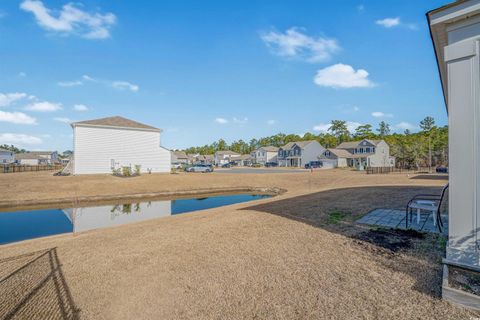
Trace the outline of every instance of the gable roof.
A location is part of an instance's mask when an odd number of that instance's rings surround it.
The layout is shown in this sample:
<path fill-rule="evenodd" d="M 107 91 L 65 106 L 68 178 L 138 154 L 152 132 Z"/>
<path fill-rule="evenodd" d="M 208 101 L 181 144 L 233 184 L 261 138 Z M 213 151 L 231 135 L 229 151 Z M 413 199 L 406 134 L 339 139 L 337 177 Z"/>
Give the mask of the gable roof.
<path fill-rule="evenodd" d="M 222 151 L 218 151 L 214 154 L 221 155 L 240 155 L 240 154 L 233 151 L 228 150 L 224 150 Z"/>
<path fill-rule="evenodd" d="M 177 159 L 188 159 L 188 158 L 187 154 L 183 151 L 173 151 L 173 153 Z"/>
<path fill-rule="evenodd" d="M 28 159 L 41 159 L 46 160 L 39 155 L 31 152 L 28 153 L 19 153 L 15 155 L 15 157 L 17 160 Z"/>
<path fill-rule="evenodd" d="M 340 144 L 335 148 L 338 149 L 352 149 L 357 147 L 361 142 L 366 141 L 376 146 L 377 145 L 383 140 L 364 139 L 363 140 L 357 141 L 344 142 Z"/>
<path fill-rule="evenodd" d="M 247 154 L 242 154 L 244 155 L 235 156 L 231 158 L 232 161 L 239 160 L 248 160 L 252 159 L 251 155 Z"/>
<path fill-rule="evenodd" d="M 331 148 L 333 149 L 328 149 L 325 151 L 329 151 L 336 156 L 340 158 L 350 158 L 354 155 L 353 154 L 344 149 Z"/>
<path fill-rule="evenodd" d="M 280 149 L 278 147 L 272 146 L 264 146 L 266 147 L 261 147 L 257 149 L 257 150 L 261 149 L 267 152 L 276 152 Z"/>
<path fill-rule="evenodd" d="M 316 142 L 316 140 L 310 140 L 306 141 L 302 141 L 290 142 L 280 148 L 284 150 L 289 150 L 293 148 L 296 145 L 303 149 L 304 148 L 309 144 L 313 142 Z"/>
<path fill-rule="evenodd" d="M 86 126 L 110 127 L 132 129 L 136 129 L 161 132 L 162 130 L 157 128 L 128 119 L 124 118 L 120 116 L 112 116 L 114 117 L 109 117 L 97 119 L 83 121 L 71 123 L 72 127 L 85 125 Z"/>

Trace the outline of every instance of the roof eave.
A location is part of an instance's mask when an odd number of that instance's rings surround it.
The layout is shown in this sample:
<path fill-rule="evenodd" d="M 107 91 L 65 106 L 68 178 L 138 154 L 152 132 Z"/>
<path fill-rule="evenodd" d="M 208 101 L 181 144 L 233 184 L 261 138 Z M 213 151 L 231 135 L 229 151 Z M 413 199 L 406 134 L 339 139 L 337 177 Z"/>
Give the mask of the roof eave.
<path fill-rule="evenodd" d="M 110 129 L 122 129 L 133 130 L 142 131 L 157 132 L 162 133 L 163 131 L 162 129 L 156 128 L 141 128 L 133 127 L 119 126 L 99 125 L 80 123 L 70 123 L 71 127 L 74 128 L 78 126 L 83 127 L 105 128 Z"/>

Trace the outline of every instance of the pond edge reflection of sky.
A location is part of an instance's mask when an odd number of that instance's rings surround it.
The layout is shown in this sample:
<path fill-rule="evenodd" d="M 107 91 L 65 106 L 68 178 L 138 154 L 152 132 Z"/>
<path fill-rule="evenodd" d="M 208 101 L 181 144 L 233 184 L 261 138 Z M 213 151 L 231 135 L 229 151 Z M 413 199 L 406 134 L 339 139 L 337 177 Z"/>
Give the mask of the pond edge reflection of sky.
<path fill-rule="evenodd" d="M 270 197 L 269 195 L 236 194 L 234 195 L 215 196 L 202 198 L 167 200 L 144 201 L 76 208 L 35 210 L 12 212 L 0 212 L 0 244 L 10 243 L 30 239 L 58 234 L 79 232 L 159 218 L 200 210 L 208 209 Z"/>

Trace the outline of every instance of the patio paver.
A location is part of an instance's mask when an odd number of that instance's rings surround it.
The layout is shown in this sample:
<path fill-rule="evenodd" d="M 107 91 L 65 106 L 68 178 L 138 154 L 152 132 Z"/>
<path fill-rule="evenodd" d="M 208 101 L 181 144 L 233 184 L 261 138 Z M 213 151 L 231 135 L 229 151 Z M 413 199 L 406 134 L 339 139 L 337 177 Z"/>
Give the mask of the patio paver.
<path fill-rule="evenodd" d="M 372 225 L 391 228 L 406 229 L 405 222 L 405 210 L 389 209 L 383 209 L 382 208 L 373 210 L 355 222 L 362 224 Z M 412 220 L 409 224 L 408 229 L 413 229 L 422 232 L 438 233 L 439 232 L 437 227 L 433 225 L 433 219 L 431 214 L 422 213 L 419 224 L 417 221 L 416 213 L 413 213 Z M 448 234 L 448 216 L 442 214 L 442 219 L 444 226 L 442 229 L 442 234 Z"/>

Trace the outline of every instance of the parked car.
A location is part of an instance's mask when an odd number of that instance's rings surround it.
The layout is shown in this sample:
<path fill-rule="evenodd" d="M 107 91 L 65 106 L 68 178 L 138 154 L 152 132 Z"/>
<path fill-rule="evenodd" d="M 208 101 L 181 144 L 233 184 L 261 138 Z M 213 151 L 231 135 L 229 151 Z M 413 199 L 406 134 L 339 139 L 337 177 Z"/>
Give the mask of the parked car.
<path fill-rule="evenodd" d="M 322 166 L 322 165 L 321 161 L 310 161 L 309 163 L 305 164 L 305 169 L 321 168 Z"/>
<path fill-rule="evenodd" d="M 182 168 L 182 164 L 176 163 L 172 164 L 171 163 L 171 168 L 174 169 L 180 169 Z"/>
<path fill-rule="evenodd" d="M 195 164 L 185 169 L 186 172 L 200 172 L 204 173 L 213 172 L 213 167 L 209 165 L 201 164 Z"/>
<path fill-rule="evenodd" d="M 265 165 L 265 167 L 277 167 L 278 165 L 278 163 L 274 162 L 266 162 Z"/>
<path fill-rule="evenodd" d="M 436 170 L 437 173 L 448 173 L 448 167 L 440 166 L 441 167 L 437 167 Z"/>
<path fill-rule="evenodd" d="M 232 165 L 230 163 L 226 163 L 222 165 L 221 164 L 221 168 L 231 168 Z"/>
<path fill-rule="evenodd" d="M 257 163 L 255 163 L 250 166 L 256 168 L 261 167 L 261 164 Z"/>

